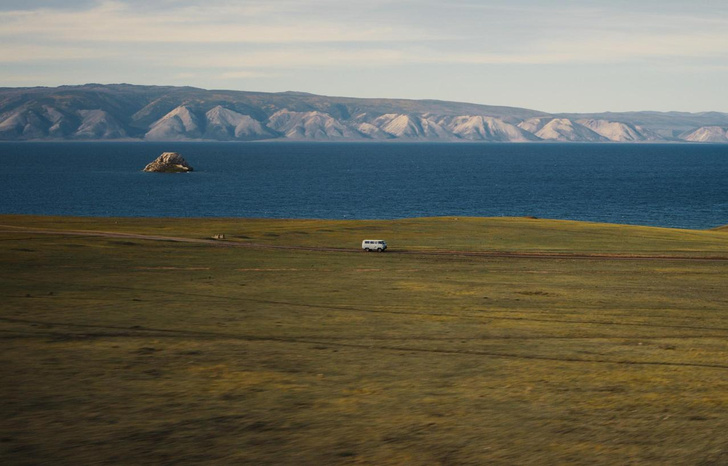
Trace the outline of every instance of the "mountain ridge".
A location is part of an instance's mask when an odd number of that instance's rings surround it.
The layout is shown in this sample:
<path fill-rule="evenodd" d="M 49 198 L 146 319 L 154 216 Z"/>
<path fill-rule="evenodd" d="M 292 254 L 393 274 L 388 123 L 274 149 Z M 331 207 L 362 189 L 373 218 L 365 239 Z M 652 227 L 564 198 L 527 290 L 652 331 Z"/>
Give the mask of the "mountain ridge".
<path fill-rule="evenodd" d="M 424 100 L 335 97 L 292 91 L 277 93 L 230 90 L 210 90 L 193 87 L 90 83 L 52 87 L 0 88 L 0 141 L 43 140 L 177 140 L 245 141 L 258 140 L 335 141 L 534 142 L 592 142 L 596 143 L 693 142 L 728 143 L 728 112 L 654 112 L 550 113 L 530 109 L 428 99 Z"/>

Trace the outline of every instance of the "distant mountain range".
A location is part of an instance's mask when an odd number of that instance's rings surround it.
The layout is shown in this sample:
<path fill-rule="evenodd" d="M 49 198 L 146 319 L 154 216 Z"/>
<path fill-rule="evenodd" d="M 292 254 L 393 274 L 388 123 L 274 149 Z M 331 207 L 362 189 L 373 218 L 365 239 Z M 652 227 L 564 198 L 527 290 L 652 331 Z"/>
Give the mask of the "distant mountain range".
<path fill-rule="evenodd" d="M 573 142 L 695 142 L 728 143 L 728 113 L 638 112 L 581 114 L 553 114 L 527 109 L 430 100 L 368 99 L 323 96 L 293 92 L 275 93 L 211 90 L 186 87 L 87 84 L 80 86 L 21 88 L 0 88 L 0 140 L 10 141 L 31 140 L 205 140 L 228 141 L 278 140 L 323 141 L 414 141 L 531 142 L 544 141 Z"/>

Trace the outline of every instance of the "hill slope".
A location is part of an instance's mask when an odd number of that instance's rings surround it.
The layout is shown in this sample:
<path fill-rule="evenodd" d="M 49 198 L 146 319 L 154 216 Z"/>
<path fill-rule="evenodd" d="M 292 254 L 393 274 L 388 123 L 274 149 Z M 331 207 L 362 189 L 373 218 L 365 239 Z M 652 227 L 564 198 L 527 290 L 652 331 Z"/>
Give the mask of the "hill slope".
<path fill-rule="evenodd" d="M 372 140 L 514 142 L 547 141 L 576 142 L 669 142 L 682 141 L 705 142 L 727 142 L 728 114 L 715 112 L 695 114 L 671 112 L 667 113 L 650 112 L 553 115 L 530 109 L 432 100 L 372 99 L 322 96 L 295 92 L 271 93 L 198 89 L 190 87 L 115 85 L 88 84 L 53 88 L 0 88 L 0 140 L 99 140 L 122 139 L 177 140 L 266 140 L 271 139 L 361 141 Z"/>
<path fill-rule="evenodd" d="M 728 430 L 728 311 L 725 288 L 728 272 L 725 260 L 707 260 L 728 247 L 728 235 L 720 233 L 528 219 L 439 218 L 380 221 L 106 218 L 0 216 L 3 363 L 0 367 L 0 409 L 4 415 L 3 464 L 380 464 L 646 464 L 728 464 L 728 449 L 718 433 Z M 369 255 L 355 249 L 366 236 L 388 239 L 392 252 Z M 526 253 L 612 252 L 620 257 L 537 257 Z M 469 255 L 485 248 L 524 253 L 519 256 Z M 689 250 L 691 257 L 633 259 L 630 254 L 673 255 Z M 227 233 L 225 241 L 208 239 L 214 233 Z M 460 251 L 435 255 L 442 246 Z"/>

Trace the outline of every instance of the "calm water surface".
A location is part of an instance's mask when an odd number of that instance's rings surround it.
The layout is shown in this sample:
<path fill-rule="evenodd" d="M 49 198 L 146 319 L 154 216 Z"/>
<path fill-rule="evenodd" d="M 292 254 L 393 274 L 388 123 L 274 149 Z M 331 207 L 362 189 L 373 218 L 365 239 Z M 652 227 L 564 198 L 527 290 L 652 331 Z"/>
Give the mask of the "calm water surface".
<path fill-rule="evenodd" d="M 1 143 L 0 148 L 0 213 L 89 216 L 249 217 L 363 219 L 433 216 L 526 216 L 688 228 L 708 228 L 728 223 L 728 145 L 529 144 L 227 143 Z M 153 174 L 140 171 L 163 151 L 179 151 L 196 170 L 189 174 Z"/>

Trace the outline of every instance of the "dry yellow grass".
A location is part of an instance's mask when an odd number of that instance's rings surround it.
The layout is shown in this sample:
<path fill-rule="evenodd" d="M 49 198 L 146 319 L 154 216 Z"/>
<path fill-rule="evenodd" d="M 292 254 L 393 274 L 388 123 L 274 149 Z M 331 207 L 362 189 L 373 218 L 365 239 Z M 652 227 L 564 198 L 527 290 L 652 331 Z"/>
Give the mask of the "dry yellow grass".
<path fill-rule="evenodd" d="M 167 463 L 332 464 L 726 464 L 728 456 L 728 390 L 728 261 L 699 259 L 726 255 L 728 239 L 724 232 L 702 232 L 524 219 L 420 219 L 374 222 L 243 220 L 75 219 L 4 216 L 0 223 L 21 228 L 0 228 L 2 372 L 0 454 L 5 464 Z M 219 247 L 208 244 L 23 232 L 23 228 L 111 231 L 200 238 L 224 232 L 229 241 L 288 246 L 356 248 L 364 236 L 377 236 L 410 251 L 442 250 L 684 256 L 688 259 L 551 258 L 410 254 Z"/>

